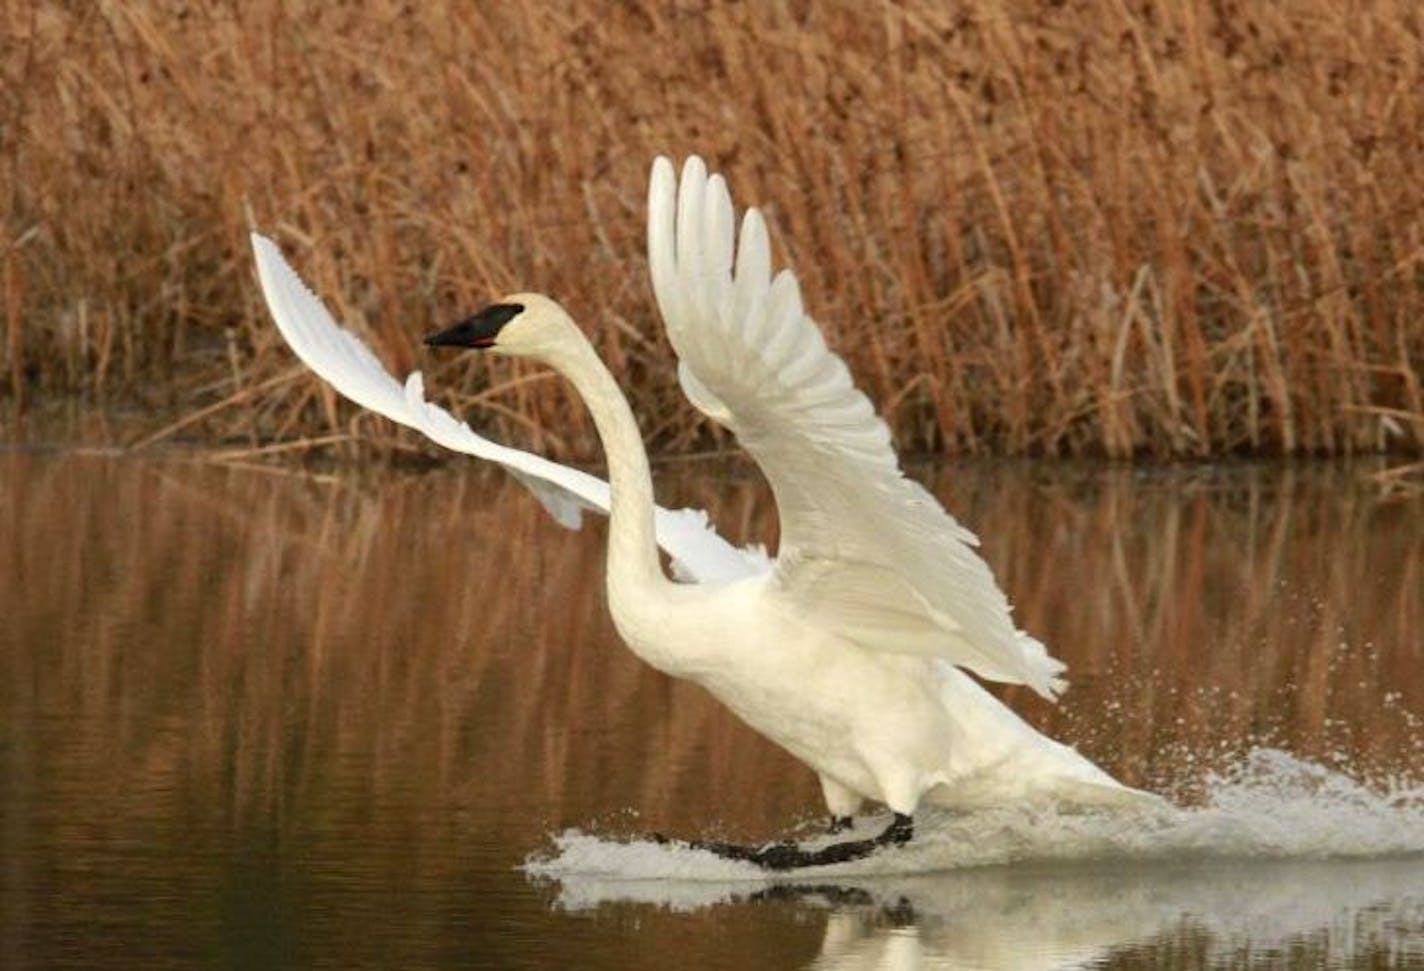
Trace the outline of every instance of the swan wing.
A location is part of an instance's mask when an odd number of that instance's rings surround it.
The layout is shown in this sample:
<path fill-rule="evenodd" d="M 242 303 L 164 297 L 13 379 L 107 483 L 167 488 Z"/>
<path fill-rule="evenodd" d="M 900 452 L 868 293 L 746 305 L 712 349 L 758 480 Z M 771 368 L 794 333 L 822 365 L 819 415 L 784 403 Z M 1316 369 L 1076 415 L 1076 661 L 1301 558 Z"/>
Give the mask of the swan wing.
<path fill-rule="evenodd" d="M 251 239 L 263 296 L 283 338 L 306 365 L 348 399 L 395 422 L 413 428 L 444 447 L 497 463 L 510 471 L 564 527 L 578 528 L 584 509 L 608 513 L 611 493 L 607 481 L 522 450 L 503 446 L 480 435 L 425 397 L 422 374 L 414 371 L 403 384 L 391 375 L 362 340 L 338 325 L 321 301 L 288 265 L 274 241 L 253 232 Z M 659 545 L 671 555 L 680 576 L 699 581 L 730 579 L 769 568 L 764 554 L 736 549 L 713 531 L 701 510 L 669 510 L 657 508 L 656 528 Z"/>
<path fill-rule="evenodd" d="M 738 230 L 726 183 L 695 157 L 688 160 L 678 181 L 669 159 L 655 161 L 649 192 L 649 260 L 656 299 L 679 362 L 680 385 L 696 408 L 732 431 L 757 462 L 774 491 L 781 520 L 781 548 L 776 569 L 781 592 L 809 621 L 870 648 L 943 657 L 988 679 L 1027 684 L 1048 697 L 1061 687 L 1062 663 L 1013 625 L 1009 603 L 975 548 L 979 543 L 925 488 L 903 476 L 886 426 L 803 308 L 796 277 L 787 269 L 773 275 L 766 224 L 755 208 L 747 211 Z"/>

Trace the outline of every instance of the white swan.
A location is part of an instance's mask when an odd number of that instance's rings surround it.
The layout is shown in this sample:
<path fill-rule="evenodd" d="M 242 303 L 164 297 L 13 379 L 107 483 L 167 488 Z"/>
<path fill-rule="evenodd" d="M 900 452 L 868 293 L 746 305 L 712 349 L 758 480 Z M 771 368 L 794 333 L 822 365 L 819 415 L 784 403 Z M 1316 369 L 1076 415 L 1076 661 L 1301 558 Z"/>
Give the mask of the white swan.
<path fill-rule="evenodd" d="M 512 294 L 425 342 L 532 358 L 568 377 L 587 404 L 607 455 L 610 482 L 489 441 L 425 400 L 418 372 L 401 387 L 355 336 L 339 328 L 266 238 L 252 235 L 262 289 L 281 332 L 302 360 L 346 396 L 451 448 L 502 463 L 531 488 L 562 523 L 576 526 L 582 507 L 609 512 L 607 584 L 612 617 L 629 648 L 660 671 L 700 683 L 748 723 L 817 771 L 834 825 L 849 820 L 867 799 L 886 804 L 896 819 L 881 837 L 820 856 L 785 846 L 753 851 L 717 844 L 713 848 L 770 866 L 831 862 L 910 838 L 912 813 L 923 802 L 960 808 L 1024 800 L 1092 806 L 1161 805 L 1157 797 L 1121 785 L 1077 752 L 1039 734 L 958 668 L 993 680 L 1025 684 L 1049 698 L 1059 689 L 1063 665 L 1012 624 L 1008 603 L 974 548 L 978 541 L 899 468 L 887 428 L 803 311 L 795 277 L 786 269 L 772 277 L 768 233 L 757 210 L 746 212 L 735 244 L 735 217 L 726 185 L 694 156 L 678 179 L 664 157 L 654 162 L 649 197 L 649 258 L 656 298 L 679 361 L 679 381 L 693 405 L 734 432 L 770 480 L 782 521 L 778 559 L 736 550 L 707 527 L 704 514 L 656 508 L 648 463 L 636 421 L 617 384 L 571 317 L 553 299 L 534 293 Z M 658 546 L 669 552 L 684 583 L 670 581 L 659 563 Z"/>

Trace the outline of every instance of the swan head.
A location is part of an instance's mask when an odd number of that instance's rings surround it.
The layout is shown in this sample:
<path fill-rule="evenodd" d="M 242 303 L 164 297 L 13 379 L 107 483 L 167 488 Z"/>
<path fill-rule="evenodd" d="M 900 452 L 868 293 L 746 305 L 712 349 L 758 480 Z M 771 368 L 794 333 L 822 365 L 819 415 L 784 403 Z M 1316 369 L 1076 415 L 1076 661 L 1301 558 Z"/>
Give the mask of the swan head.
<path fill-rule="evenodd" d="M 486 349 L 498 354 L 547 360 L 575 339 L 582 339 L 582 334 L 566 311 L 553 299 L 538 293 L 518 293 L 506 296 L 446 329 L 430 335 L 423 340 L 426 345 Z"/>

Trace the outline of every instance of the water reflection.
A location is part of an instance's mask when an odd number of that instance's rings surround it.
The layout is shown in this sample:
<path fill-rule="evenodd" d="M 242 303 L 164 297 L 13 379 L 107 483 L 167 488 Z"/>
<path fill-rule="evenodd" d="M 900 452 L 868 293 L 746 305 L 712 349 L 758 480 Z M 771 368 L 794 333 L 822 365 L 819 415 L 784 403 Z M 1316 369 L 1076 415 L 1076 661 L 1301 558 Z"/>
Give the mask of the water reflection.
<path fill-rule="evenodd" d="M 672 683 L 637 663 L 616 641 L 601 598 L 602 525 L 565 533 L 502 477 L 466 466 L 424 475 L 296 474 L 167 460 L 0 453 L 0 897 L 0 964 L 8 968 L 98 963 L 300 965 L 319 955 L 345 961 L 457 967 L 476 955 L 498 955 L 505 966 L 657 967 L 690 949 L 700 967 L 788 967 L 813 959 L 820 930 L 799 905 L 696 917 L 731 924 L 740 943 L 717 950 L 664 915 L 570 926 L 514 868 L 563 827 L 757 837 L 820 812 L 815 779 L 690 686 Z M 1238 472 L 1159 482 L 1130 472 L 1045 478 L 1033 470 L 945 471 L 934 485 L 978 532 L 1023 621 L 1072 665 L 1075 687 L 1057 709 L 1005 692 L 1035 723 L 1074 743 L 1127 781 L 1199 799 L 1207 774 L 1262 740 L 1367 777 L 1424 777 L 1423 504 L 1377 501 L 1338 471 Z M 673 468 L 659 472 L 663 495 L 711 507 L 741 537 L 764 536 L 773 516 L 762 487 L 744 472 Z M 934 928 L 916 918 L 922 948 Z"/>
<path fill-rule="evenodd" d="M 575 914 L 655 906 L 686 913 L 776 903 L 824 917 L 820 953 L 804 966 L 810 969 L 977 969 L 998 971 L 1093 967 L 1274 966 L 1292 956 L 1311 967 L 1408 967 L 1424 959 L 1424 860 L 1183 864 L 1147 867 L 993 868 L 875 881 L 789 883 L 752 891 L 744 884 L 642 882 L 565 878 L 556 899 L 560 907 Z"/>

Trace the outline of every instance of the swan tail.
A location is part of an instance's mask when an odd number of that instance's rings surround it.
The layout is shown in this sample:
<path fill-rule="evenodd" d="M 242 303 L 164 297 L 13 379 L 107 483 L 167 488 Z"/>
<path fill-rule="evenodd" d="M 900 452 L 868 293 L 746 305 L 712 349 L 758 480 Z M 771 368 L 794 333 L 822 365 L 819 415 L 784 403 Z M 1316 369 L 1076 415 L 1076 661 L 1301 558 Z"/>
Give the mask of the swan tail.
<path fill-rule="evenodd" d="M 1070 813 L 1104 811 L 1115 813 L 1159 813 L 1171 810 L 1171 804 L 1155 794 L 1123 785 L 1102 774 L 1101 778 L 1086 778 L 1070 774 L 1021 780 L 1021 785 L 1016 787 L 999 780 L 986 784 L 987 780 L 964 779 L 935 786 L 925 795 L 924 803 L 937 807 L 965 811 L 991 809 L 1011 804 Z"/>
<path fill-rule="evenodd" d="M 1158 811 L 1170 808 L 1170 803 L 1156 794 L 1124 785 L 1113 781 L 1105 782 L 1070 779 L 1062 783 L 1059 795 L 1059 803 L 1067 808 L 1086 810 L 1102 809 L 1118 811 Z"/>
<path fill-rule="evenodd" d="M 1070 810 L 1105 810 L 1124 811 L 1161 810 L 1171 805 L 1156 795 L 1123 785 L 1077 750 L 1041 734 L 966 674 L 941 661 L 936 667 L 942 705 L 957 727 L 954 737 L 948 740 L 948 759 L 935 784 L 923 797 L 929 804 L 956 809 L 980 809 L 1013 804 L 1061 807 Z"/>

